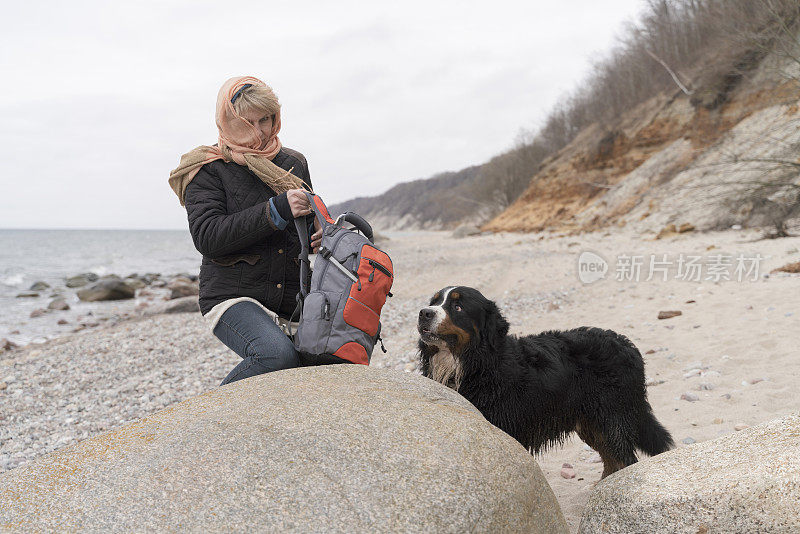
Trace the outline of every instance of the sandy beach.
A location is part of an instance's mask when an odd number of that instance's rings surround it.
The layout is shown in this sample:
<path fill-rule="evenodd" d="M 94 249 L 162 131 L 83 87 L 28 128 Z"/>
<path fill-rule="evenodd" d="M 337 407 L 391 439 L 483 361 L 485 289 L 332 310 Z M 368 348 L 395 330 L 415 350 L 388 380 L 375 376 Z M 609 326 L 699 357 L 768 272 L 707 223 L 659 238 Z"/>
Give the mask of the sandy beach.
<path fill-rule="evenodd" d="M 775 268 L 800 260 L 800 238 L 760 240 L 755 230 L 679 234 L 665 239 L 619 230 L 569 236 L 549 234 L 498 234 L 454 239 L 449 232 L 418 232 L 394 235 L 383 245 L 395 263 L 396 282 L 382 318 L 387 355 L 376 349 L 371 365 L 416 372 L 416 312 L 436 290 L 449 285 L 471 285 L 498 302 L 516 335 L 588 325 L 612 329 L 629 336 L 645 356 L 649 398 L 658 419 L 671 431 L 679 448 L 735 431 L 736 425 L 754 425 L 800 409 L 800 402 L 793 393 L 800 385 L 800 360 L 797 349 L 800 321 L 797 298 L 800 274 L 770 273 Z M 144 316 L 0 354 L 0 471 L 11 469 L 52 450 L 138 418 L 215 387 L 239 359 L 211 335 L 199 314 Z M 568 443 L 537 458 L 560 503 L 572 531 L 576 530 L 584 505 L 603 468 L 575 435 Z M 578 277 L 578 259 L 585 250 L 601 256 L 609 265 L 604 279 L 586 285 Z M 699 257 L 700 281 L 677 271 L 680 258 Z M 576 477 L 568 480 L 559 475 L 564 462 L 573 465 Z M 638 281 L 628 267 L 634 257 L 642 260 Z M 681 315 L 659 321 L 660 311 L 681 311 Z M 750 272 L 736 272 L 736 257 L 742 258 Z M 648 282 L 652 254 L 656 273 Z M 733 263 L 722 268 L 722 258 L 732 258 Z"/>

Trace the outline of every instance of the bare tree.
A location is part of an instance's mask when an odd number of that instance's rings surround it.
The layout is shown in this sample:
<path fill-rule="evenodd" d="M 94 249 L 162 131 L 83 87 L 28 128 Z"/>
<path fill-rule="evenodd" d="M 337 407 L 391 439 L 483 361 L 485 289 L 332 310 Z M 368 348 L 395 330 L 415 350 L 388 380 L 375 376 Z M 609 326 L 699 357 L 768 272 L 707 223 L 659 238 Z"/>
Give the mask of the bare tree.
<path fill-rule="evenodd" d="M 586 79 L 573 91 L 562 98 L 535 132 L 527 132 L 518 138 L 510 149 L 468 173 L 440 177 L 435 190 L 412 194 L 402 188 L 387 196 L 387 209 L 399 213 L 417 213 L 422 219 L 433 218 L 447 222 L 478 212 L 491 216 L 510 205 L 529 187 L 545 160 L 572 142 L 581 130 L 593 124 L 608 132 L 617 131 L 622 115 L 660 93 L 689 95 L 693 105 L 712 110 L 722 105 L 739 82 L 769 54 L 783 58 L 795 67 L 786 73 L 800 83 L 800 44 L 797 39 L 800 26 L 800 0 L 645 0 L 643 13 L 637 21 L 626 25 L 609 54 L 594 64 Z M 776 216 L 776 234 L 785 233 L 784 221 L 794 213 L 792 171 L 796 171 L 793 161 L 761 162 L 756 154 L 744 152 L 730 157 L 730 166 L 746 164 L 752 166 L 754 174 L 732 190 L 757 210 Z M 771 164 L 779 168 L 763 168 Z"/>

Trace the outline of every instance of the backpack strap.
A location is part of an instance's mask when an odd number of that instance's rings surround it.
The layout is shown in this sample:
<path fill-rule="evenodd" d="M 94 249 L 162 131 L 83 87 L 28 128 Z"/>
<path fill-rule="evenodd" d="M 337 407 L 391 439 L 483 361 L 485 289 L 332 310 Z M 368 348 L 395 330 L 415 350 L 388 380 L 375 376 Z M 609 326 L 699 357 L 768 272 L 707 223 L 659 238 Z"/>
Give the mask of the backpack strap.
<path fill-rule="evenodd" d="M 330 225 L 334 225 L 341 226 L 343 221 L 353 224 L 356 228 L 361 231 L 370 242 L 373 242 L 373 231 L 369 223 L 357 214 L 353 212 L 347 212 L 335 220 L 331 217 L 325 204 L 319 196 L 308 191 L 303 191 L 308 199 L 312 211 L 315 215 L 323 230 Z M 301 291 L 299 300 L 302 301 L 308 293 L 309 289 L 305 285 L 310 267 L 309 256 L 309 238 L 306 223 L 301 219 L 296 218 L 294 219 L 301 244 L 301 252 L 298 258 L 301 262 L 300 267 L 300 281 Z M 300 302 L 298 302 L 298 309 L 300 306 Z"/>
<path fill-rule="evenodd" d="M 300 301 L 302 301 L 308 293 L 309 289 L 306 284 L 310 267 L 309 257 L 310 247 L 308 231 L 304 218 L 293 218 L 296 226 L 301 245 L 301 251 L 298 257 L 300 261 Z M 319 196 L 305 190 L 304 192 L 308 199 L 312 211 L 315 215 L 323 230 L 329 225 L 336 223 L 331 217 L 325 205 Z"/>
<path fill-rule="evenodd" d="M 312 212 L 314 212 L 322 227 L 324 229 L 327 224 L 335 224 L 334 220 L 330 215 L 326 206 L 319 196 L 308 191 L 304 191 L 304 192 L 308 199 L 311 207 Z"/>

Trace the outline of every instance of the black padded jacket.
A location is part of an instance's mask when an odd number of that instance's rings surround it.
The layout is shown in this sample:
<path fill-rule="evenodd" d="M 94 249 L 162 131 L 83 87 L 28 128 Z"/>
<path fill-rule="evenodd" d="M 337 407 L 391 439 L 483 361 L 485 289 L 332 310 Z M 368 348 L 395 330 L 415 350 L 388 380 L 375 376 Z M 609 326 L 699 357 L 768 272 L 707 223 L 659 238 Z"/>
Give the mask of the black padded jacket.
<path fill-rule="evenodd" d="M 199 307 L 204 316 L 215 305 L 230 298 L 251 297 L 283 317 L 290 317 L 296 303 L 295 298 L 299 290 L 299 262 L 300 244 L 285 194 L 279 196 L 246 167 L 230 162 L 216 160 L 203 166 L 185 189 L 185 203 L 190 231 L 195 247 L 203 255 L 199 278 Z M 273 160 L 276 165 L 293 173 L 311 187 L 311 182 L 305 156 L 283 146 Z M 283 231 L 277 228 L 270 213 L 269 200 L 276 196 L 274 202 L 279 213 L 288 223 Z"/>

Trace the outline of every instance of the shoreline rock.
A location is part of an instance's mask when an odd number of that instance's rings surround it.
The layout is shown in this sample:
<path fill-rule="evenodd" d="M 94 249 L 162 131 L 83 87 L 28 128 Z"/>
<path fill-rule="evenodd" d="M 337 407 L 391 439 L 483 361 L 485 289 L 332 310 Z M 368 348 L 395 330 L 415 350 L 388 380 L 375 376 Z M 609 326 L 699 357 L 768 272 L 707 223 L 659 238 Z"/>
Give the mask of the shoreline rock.
<path fill-rule="evenodd" d="M 135 290 L 120 280 L 112 278 L 100 281 L 87 288 L 82 289 L 77 292 L 78 297 L 81 301 L 92 302 L 97 301 L 118 300 L 131 299 L 135 297 Z"/>
<path fill-rule="evenodd" d="M 65 311 L 71 309 L 64 298 L 56 298 L 48 304 L 48 309 L 53 310 Z"/>
<path fill-rule="evenodd" d="M 95 282 L 100 278 L 96 274 L 92 273 L 83 273 L 78 275 L 67 278 L 65 282 L 66 287 L 73 288 L 82 287 L 90 283 Z"/>

